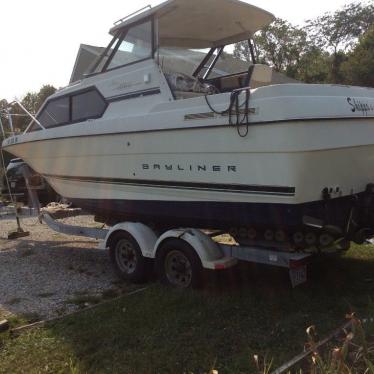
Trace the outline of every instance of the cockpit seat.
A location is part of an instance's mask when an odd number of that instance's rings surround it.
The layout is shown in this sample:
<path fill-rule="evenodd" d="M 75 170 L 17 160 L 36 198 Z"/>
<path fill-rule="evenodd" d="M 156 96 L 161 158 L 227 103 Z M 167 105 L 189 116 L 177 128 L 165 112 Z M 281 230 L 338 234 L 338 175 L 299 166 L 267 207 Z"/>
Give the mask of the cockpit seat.
<path fill-rule="evenodd" d="M 272 80 L 273 72 L 272 68 L 266 65 L 262 64 L 254 64 L 251 68 L 252 72 L 250 73 L 249 80 L 249 85 L 252 89 L 272 84 Z"/>

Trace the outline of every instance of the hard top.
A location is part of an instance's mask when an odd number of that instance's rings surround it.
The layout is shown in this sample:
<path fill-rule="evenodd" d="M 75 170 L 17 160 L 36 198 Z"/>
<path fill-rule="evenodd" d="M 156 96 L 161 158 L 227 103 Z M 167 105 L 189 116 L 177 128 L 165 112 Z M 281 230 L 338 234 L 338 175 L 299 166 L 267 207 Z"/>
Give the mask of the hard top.
<path fill-rule="evenodd" d="M 165 47 L 202 48 L 209 48 L 233 43 L 247 39 L 253 35 L 257 31 L 270 24 L 275 18 L 271 13 L 241 1 L 235 0 L 169 0 L 157 6 L 126 19 L 117 24 L 110 30 L 111 34 L 115 34 L 119 29 L 140 21 L 153 15 L 158 21 L 159 45 Z"/>

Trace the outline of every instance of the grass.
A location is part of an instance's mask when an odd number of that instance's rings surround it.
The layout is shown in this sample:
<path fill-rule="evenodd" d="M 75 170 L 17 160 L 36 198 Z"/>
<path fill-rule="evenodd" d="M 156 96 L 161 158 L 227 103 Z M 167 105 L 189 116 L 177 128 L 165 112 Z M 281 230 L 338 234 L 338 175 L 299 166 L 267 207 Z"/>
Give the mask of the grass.
<path fill-rule="evenodd" d="M 76 305 L 80 307 L 85 307 L 85 306 L 97 304 L 101 302 L 102 301 L 102 297 L 98 295 L 79 295 L 81 296 L 76 296 L 70 299 L 66 300 L 65 304 L 72 304 Z"/>
<path fill-rule="evenodd" d="M 273 369 L 302 351 L 307 338 L 305 332 L 307 326 L 316 325 L 321 338 L 343 323 L 346 314 L 355 311 L 361 319 L 372 318 L 374 293 L 374 246 L 354 247 L 344 256 L 336 258 L 332 257 L 317 261 L 310 269 L 309 283 L 297 289 L 290 289 L 287 271 L 257 265 L 243 266 L 233 272 L 209 274 L 206 289 L 202 291 L 182 291 L 170 289 L 154 284 L 145 291 L 98 307 L 98 308 L 22 334 L 15 339 L 6 334 L 0 337 L 0 373 L 200 373 L 207 373 L 214 366 L 220 373 L 256 373 L 256 367 L 252 357 L 256 354 L 273 360 Z"/>

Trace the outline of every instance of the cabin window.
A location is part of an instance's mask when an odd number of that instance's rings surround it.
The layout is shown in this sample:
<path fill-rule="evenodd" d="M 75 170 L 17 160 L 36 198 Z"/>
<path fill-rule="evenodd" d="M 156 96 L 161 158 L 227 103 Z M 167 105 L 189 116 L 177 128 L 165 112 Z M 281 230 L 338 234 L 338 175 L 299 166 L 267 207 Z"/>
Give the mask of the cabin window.
<path fill-rule="evenodd" d="M 85 121 L 89 119 L 94 119 L 102 117 L 108 105 L 105 99 L 95 87 L 91 87 L 82 91 L 51 100 L 46 103 L 37 116 L 37 118 L 42 125 L 46 128 L 61 126 Z M 33 123 L 29 130 L 30 132 L 42 130 L 36 123 Z"/>
<path fill-rule="evenodd" d="M 106 70 L 109 70 L 126 65 L 144 60 L 152 57 L 152 21 L 147 21 L 147 22 L 136 25 L 125 31 L 119 39 L 113 52 L 109 62 L 106 67 Z"/>
<path fill-rule="evenodd" d="M 107 105 L 105 101 L 101 95 L 95 90 L 92 90 L 72 96 L 72 122 L 83 121 L 89 119 L 97 118 L 101 117 L 105 110 Z"/>
<path fill-rule="evenodd" d="M 56 99 L 49 102 L 40 113 L 37 118 L 42 125 L 46 128 L 56 126 L 70 122 L 70 112 L 69 97 L 64 97 L 62 98 Z"/>

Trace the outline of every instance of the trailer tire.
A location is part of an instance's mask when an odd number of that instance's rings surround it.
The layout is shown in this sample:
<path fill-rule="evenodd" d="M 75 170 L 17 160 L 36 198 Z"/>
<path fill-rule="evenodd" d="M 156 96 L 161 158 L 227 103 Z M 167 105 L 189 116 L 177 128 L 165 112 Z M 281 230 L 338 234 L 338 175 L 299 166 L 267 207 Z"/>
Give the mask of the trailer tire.
<path fill-rule="evenodd" d="M 181 239 L 169 239 L 162 243 L 157 251 L 156 262 L 156 269 L 162 283 L 178 288 L 190 288 L 197 289 L 202 287 L 203 273 L 203 269 L 201 261 L 195 250 L 185 241 Z"/>
<path fill-rule="evenodd" d="M 141 283 L 146 281 L 151 271 L 151 261 L 143 256 L 139 245 L 132 235 L 125 231 L 121 231 L 114 234 L 109 243 L 110 257 L 116 271 L 120 278 L 135 283 Z"/>

